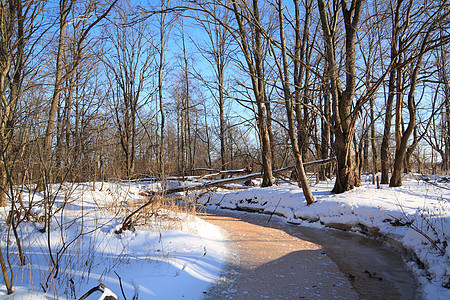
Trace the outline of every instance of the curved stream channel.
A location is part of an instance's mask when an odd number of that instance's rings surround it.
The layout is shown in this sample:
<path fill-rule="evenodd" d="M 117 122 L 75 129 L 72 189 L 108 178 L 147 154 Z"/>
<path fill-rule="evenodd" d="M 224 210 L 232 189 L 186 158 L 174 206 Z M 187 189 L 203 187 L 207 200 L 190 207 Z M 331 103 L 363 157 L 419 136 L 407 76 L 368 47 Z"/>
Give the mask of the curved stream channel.
<path fill-rule="evenodd" d="M 208 211 L 202 218 L 221 227 L 227 232 L 232 254 L 224 274 L 224 279 L 205 293 L 207 299 L 421 299 L 417 282 L 399 254 L 383 246 L 380 242 L 352 233 L 330 229 L 318 229 L 288 224 L 275 216 L 268 222 L 269 216 L 250 213 L 219 210 L 221 211 Z"/>

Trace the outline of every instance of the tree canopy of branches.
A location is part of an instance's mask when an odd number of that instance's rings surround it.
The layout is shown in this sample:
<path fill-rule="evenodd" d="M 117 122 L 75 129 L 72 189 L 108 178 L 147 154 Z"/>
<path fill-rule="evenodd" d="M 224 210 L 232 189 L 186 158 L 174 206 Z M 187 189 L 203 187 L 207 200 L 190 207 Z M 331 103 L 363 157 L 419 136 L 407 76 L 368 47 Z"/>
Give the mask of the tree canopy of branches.
<path fill-rule="evenodd" d="M 309 204 L 313 202 L 307 174 L 318 169 L 303 169 L 303 162 L 336 156 L 335 169 L 320 168 L 320 178 L 336 175 L 333 192 L 340 193 L 359 185 L 361 172 L 371 172 L 375 178 L 381 165 L 381 181 L 395 187 L 401 184 L 401 172 L 417 168 L 448 172 L 450 151 L 449 58 L 449 1 L 405 0 L 377 1 L 368 0 L 220 1 L 189 0 L 174 2 L 145 3 L 131 0 L 101 1 L 81 1 L 63 0 L 58 2 L 9 0 L 1 2 L 0 21 L 0 95 L 1 101 L 0 138 L 0 205 L 6 206 L 13 186 L 23 183 L 36 184 L 38 190 L 55 181 L 93 181 L 111 178 L 157 177 L 199 175 L 206 169 L 224 170 L 245 168 L 263 173 L 262 187 L 274 184 L 274 170 L 296 163 L 295 178 L 302 187 Z"/>

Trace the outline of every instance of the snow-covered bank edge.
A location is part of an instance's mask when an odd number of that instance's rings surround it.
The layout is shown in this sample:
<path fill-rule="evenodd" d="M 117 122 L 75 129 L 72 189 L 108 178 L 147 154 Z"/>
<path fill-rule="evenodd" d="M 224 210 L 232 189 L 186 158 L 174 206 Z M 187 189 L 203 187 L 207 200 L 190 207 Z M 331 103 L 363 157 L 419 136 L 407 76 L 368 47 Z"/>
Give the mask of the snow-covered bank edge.
<path fill-rule="evenodd" d="M 366 182 L 361 187 L 343 194 L 336 195 L 329 192 L 332 187 L 332 182 L 323 182 L 313 188 L 313 193 L 317 201 L 310 206 L 306 205 L 301 189 L 296 186 L 285 184 L 268 188 L 253 187 L 235 191 L 222 190 L 202 195 L 197 201 L 202 204 L 225 209 L 240 210 L 282 216 L 287 222 L 304 226 L 329 227 L 363 234 L 381 240 L 404 256 L 406 262 L 417 276 L 428 299 L 450 299 L 450 247 L 446 247 L 450 239 L 450 195 L 449 190 L 440 188 L 422 181 L 405 181 L 403 187 L 397 188 L 391 188 L 384 186 L 379 190 L 374 186 Z M 432 245 L 426 236 L 437 244 Z M 413 226 L 424 234 L 412 229 Z M 445 182 L 444 187 L 448 188 L 449 184 Z M 436 248 L 443 250 L 444 254 Z"/>
<path fill-rule="evenodd" d="M 160 210 L 159 216 L 148 219 L 145 226 L 136 227 L 134 231 L 126 231 L 120 234 L 115 233 L 122 220 L 122 215 L 118 214 L 121 209 L 129 209 L 132 201 L 142 201 L 138 193 L 149 186 L 147 184 L 125 183 L 104 183 L 102 190 L 92 191 L 90 184 L 79 184 L 70 192 L 71 196 L 66 208 L 62 214 L 56 216 L 58 222 L 53 222 L 49 234 L 39 232 L 42 223 L 24 222 L 20 223 L 19 231 L 25 255 L 26 266 L 18 266 L 14 240 L 8 240 L 6 220 L 8 208 L 0 209 L 0 244 L 4 250 L 8 242 L 14 273 L 14 294 L 7 295 L 3 280 L 0 276 L 0 299 L 77 299 L 91 288 L 102 283 L 115 294 L 123 299 L 122 292 L 130 299 L 138 295 L 143 299 L 201 299 L 209 286 L 219 281 L 228 255 L 224 234 L 221 229 L 195 216 L 181 212 L 176 212 Z M 51 281 L 47 291 L 43 291 L 49 270 L 49 260 L 48 247 L 50 243 L 54 255 L 73 240 L 68 250 L 61 254 L 61 258 L 58 277 Z M 41 201 L 41 194 L 35 194 L 33 200 L 35 204 Z M 64 195 L 55 197 L 56 205 L 63 201 Z M 89 298 L 98 298 L 98 291 Z M 42 214 L 37 208 L 34 213 Z M 24 198 L 29 199 L 25 191 Z"/>

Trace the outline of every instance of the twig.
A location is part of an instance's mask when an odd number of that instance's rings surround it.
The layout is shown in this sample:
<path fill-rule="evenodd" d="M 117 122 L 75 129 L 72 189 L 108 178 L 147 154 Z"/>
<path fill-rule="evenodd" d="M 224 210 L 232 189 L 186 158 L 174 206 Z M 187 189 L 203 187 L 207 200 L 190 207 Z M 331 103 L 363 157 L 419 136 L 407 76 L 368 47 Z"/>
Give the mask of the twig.
<path fill-rule="evenodd" d="M 216 211 L 217 209 L 220 205 L 223 200 L 227 194 L 224 194 L 222 198 L 219 202 L 216 207 Z"/>
<path fill-rule="evenodd" d="M 281 196 L 274 210 L 271 214 L 268 220 L 269 223 L 270 221 L 279 205 L 282 199 L 282 198 Z"/>
<path fill-rule="evenodd" d="M 421 235 L 428 240 L 431 244 L 431 246 L 437 250 L 444 256 L 445 252 L 442 248 L 438 246 L 436 241 L 435 241 L 426 233 L 418 227 L 409 219 L 404 210 L 402 205 L 399 204 L 401 210 L 403 215 L 407 222 L 406 225 Z M 434 227 L 432 225 L 425 217 L 422 212 L 421 217 L 428 225 L 434 231 Z M 418 212 L 420 213 L 419 209 Z"/>
<path fill-rule="evenodd" d="M 122 283 L 121 277 L 118 275 L 116 271 L 114 271 L 114 272 L 118 278 L 119 279 L 119 283 L 121 290 L 121 292 L 125 300 L 127 300 L 126 296 L 125 296 L 123 288 Z"/>
<path fill-rule="evenodd" d="M 450 188 L 448 188 L 444 186 L 438 185 L 438 184 L 434 182 L 430 182 L 425 180 L 422 180 L 425 182 L 432 185 L 437 187 L 440 188 L 448 190 L 450 190 Z"/>
<path fill-rule="evenodd" d="M 97 291 L 103 292 L 105 288 L 105 285 L 102 283 L 101 283 L 97 286 L 92 288 L 80 298 L 79 299 L 79 300 L 83 300 L 85 299 L 92 294 Z"/>
<path fill-rule="evenodd" d="M 151 204 L 155 201 L 155 196 L 153 195 L 151 195 L 149 199 L 145 204 L 141 206 L 136 210 L 127 216 L 122 223 L 122 224 L 121 228 L 115 231 L 116 234 L 120 234 L 121 233 L 125 230 L 129 229 L 132 225 L 132 217 L 140 211 L 146 207 Z"/>

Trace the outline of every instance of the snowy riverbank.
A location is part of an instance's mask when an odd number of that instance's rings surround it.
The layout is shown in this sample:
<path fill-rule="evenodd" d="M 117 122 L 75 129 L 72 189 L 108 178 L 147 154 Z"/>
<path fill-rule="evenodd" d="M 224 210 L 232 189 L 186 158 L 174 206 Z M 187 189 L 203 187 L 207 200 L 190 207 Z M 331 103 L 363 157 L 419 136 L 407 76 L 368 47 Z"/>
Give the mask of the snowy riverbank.
<path fill-rule="evenodd" d="M 4 284 L 0 285 L 0 299 L 76 299 L 101 282 L 114 293 L 123 299 L 122 290 L 129 300 L 139 293 L 139 299 L 201 299 L 210 285 L 219 279 L 227 254 L 225 238 L 220 230 L 196 217 L 181 213 L 176 214 L 166 210 L 158 210 L 158 217 L 151 216 L 146 219 L 146 224 L 131 231 L 115 234 L 124 216 L 144 201 L 139 193 L 145 190 L 157 188 L 159 184 L 144 182 L 104 183 L 103 188 L 99 182 L 93 192 L 92 184 L 64 185 L 55 198 L 54 210 L 67 200 L 64 208 L 57 212 L 49 232 L 41 233 L 43 223 L 23 221 L 19 224 L 18 231 L 25 254 L 25 266 L 19 266 L 17 251 L 11 231 L 9 237 L 9 252 L 12 269 L 15 294 L 8 297 Z M 363 181 L 363 186 L 340 195 L 330 194 L 334 182 L 322 182 L 312 187 L 316 203 L 307 207 L 300 187 L 285 183 L 268 188 L 250 187 L 234 184 L 238 189 L 219 189 L 206 193 L 200 191 L 188 193 L 189 199 L 213 208 L 238 209 L 283 216 L 287 222 L 307 226 L 322 227 L 326 226 L 354 231 L 387 240 L 409 255 L 409 266 L 418 276 L 428 299 L 450 299 L 450 247 L 446 246 L 450 239 L 450 182 L 436 182 L 434 177 L 427 182 L 410 177 L 401 188 L 391 188 L 383 185 L 378 189 L 368 181 Z M 0 207 L 1 241 L 2 252 L 6 257 L 8 229 L 6 222 L 7 209 Z M 28 194 L 26 190 L 23 195 L 24 204 L 32 203 L 36 208 L 42 199 L 40 194 Z M 52 268 L 50 248 L 53 260 L 58 261 L 57 273 Z M 32 208 L 36 215 L 43 215 L 43 210 Z"/>
<path fill-rule="evenodd" d="M 43 223 L 23 222 L 18 227 L 25 256 L 26 265 L 20 268 L 13 237 L 10 237 L 10 259 L 14 273 L 14 294 L 8 296 L 2 278 L 0 286 L 0 299 L 77 299 L 100 282 L 123 300 L 122 290 L 128 300 L 137 295 L 142 299 L 201 299 L 210 284 L 218 280 L 225 260 L 227 250 L 220 229 L 196 217 L 185 214 L 159 210 L 159 218 L 149 217 L 145 226 L 140 226 L 134 231 L 126 231 L 120 234 L 113 233 L 121 223 L 120 211 L 132 209 L 130 203 L 140 198 L 137 193 L 148 186 L 134 183 L 128 184 L 105 183 L 102 190 L 92 191 L 92 186 L 82 184 L 72 187 L 67 186 L 59 191 L 55 207 L 60 207 L 65 195 L 71 194 L 65 208 L 55 215 L 50 232 L 40 233 Z M 6 209 L 1 208 L 1 242 L 2 252 L 6 256 L 6 246 L 7 228 L 5 224 Z M 51 245 L 53 260 L 59 259 L 58 272 L 50 273 L 51 268 L 49 249 Z M 32 202 L 36 204 L 41 200 L 40 194 L 35 194 Z M 102 292 L 96 292 L 87 299 L 98 299 Z M 24 193 L 24 199 L 28 200 L 28 194 Z M 39 215 L 42 211 L 34 210 Z"/>
<path fill-rule="evenodd" d="M 330 193 L 334 182 L 322 182 L 312 188 L 316 202 L 310 206 L 306 205 L 301 189 L 291 184 L 284 184 L 267 188 L 253 187 L 235 191 L 225 190 L 219 190 L 213 193 L 204 194 L 198 201 L 203 204 L 215 207 L 252 211 L 268 214 L 275 214 L 283 216 L 289 222 L 306 226 L 326 226 L 354 231 L 384 239 L 404 250 L 408 258 L 410 267 L 417 274 L 424 289 L 424 293 L 428 299 L 450 299 L 450 247 L 446 247 L 450 240 L 450 182 L 436 183 L 434 177 L 428 182 L 414 179 L 412 175 L 409 180 L 404 181 L 403 187 L 391 188 L 384 184 L 378 189 L 368 181 L 363 181 L 363 186 L 339 195 Z"/>

